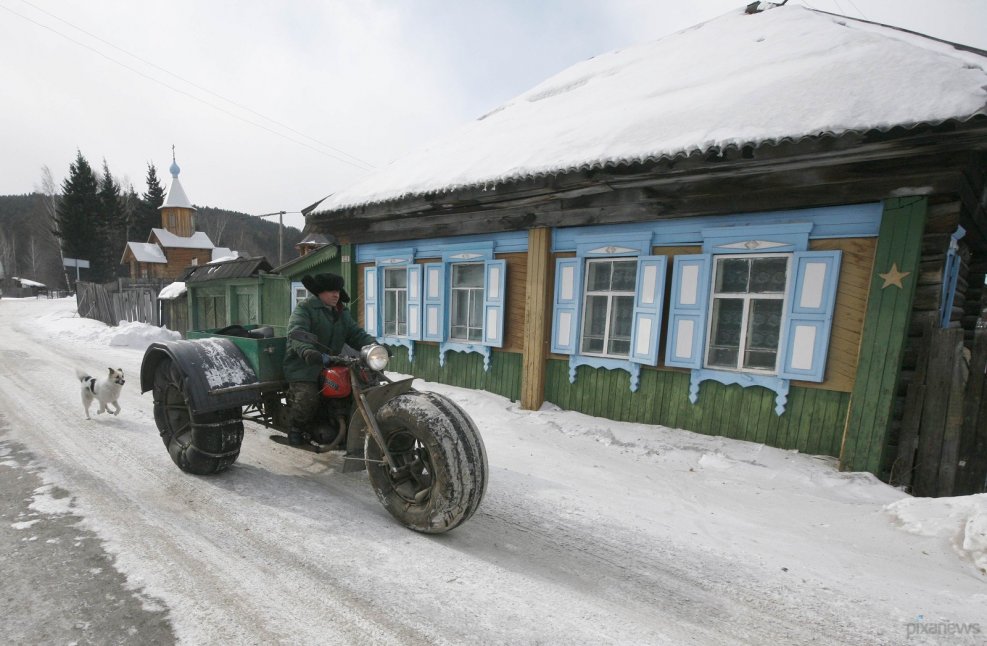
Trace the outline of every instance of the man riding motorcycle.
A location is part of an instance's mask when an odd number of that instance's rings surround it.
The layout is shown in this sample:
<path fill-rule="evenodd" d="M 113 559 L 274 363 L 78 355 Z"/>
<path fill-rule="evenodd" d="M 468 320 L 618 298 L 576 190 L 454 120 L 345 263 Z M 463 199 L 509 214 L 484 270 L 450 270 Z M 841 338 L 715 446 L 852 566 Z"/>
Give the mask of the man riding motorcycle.
<path fill-rule="evenodd" d="M 304 435 L 309 429 L 315 419 L 321 403 L 319 378 L 324 362 L 324 354 L 340 355 L 345 344 L 357 350 L 368 344 L 376 343 L 376 339 L 359 326 L 345 306 L 351 299 L 344 288 L 345 281 L 340 275 L 330 273 L 303 276 L 301 283 L 312 294 L 297 305 L 288 322 L 288 340 L 283 366 L 284 375 L 289 384 L 289 412 L 291 425 L 288 434 L 288 442 L 297 446 L 304 441 Z M 323 348 L 291 338 L 291 332 L 298 329 L 315 334 Z"/>

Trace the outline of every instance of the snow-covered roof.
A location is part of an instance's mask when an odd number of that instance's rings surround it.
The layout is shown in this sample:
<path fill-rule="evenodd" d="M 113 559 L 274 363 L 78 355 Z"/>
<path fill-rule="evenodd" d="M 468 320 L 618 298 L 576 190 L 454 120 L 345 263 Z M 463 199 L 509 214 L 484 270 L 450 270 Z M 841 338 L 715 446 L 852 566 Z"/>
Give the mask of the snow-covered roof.
<path fill-rule="evenodd" d="M 238 258 L 240 253 L 225 247 L 214 247 L 212 251 L 211 263 L 221 262 Z"/>
<path fill-rule="evenodd" d="M 575 65 L 419 151 L 373 173 L 323 200 L 308 213 L 324 212 L 418 195 L 425 195 L 589 168 L 653 160 L 733 145 L 758 144 L 803 137 L 966 119 L 987 112 L 987 55 L 906 31 L 788 5 L 749 15 L 742 8 L 655 41 L 604 54 Z"/>
<path fill-rule="evenodd" d="M 191 237 L 178 236 L 164 229 L 158 228 L 153 228 L 152 232 L 163 247 L 170 248 L 182 248 L 213 249 L 214 246 L 207 234 L 200 231 L 195 232 Z"/>
<path fill-rule="evenodd" d="M 174 161 L 170 168 L 172 178 L 168 189 L 161 207 L 159 209 L 176 207 L 197 210 L 192 205 L 185 192 L 178 177 L 180 170 L 177 164 Z"/>
<path fill-rule="evenodd" d="M 43 288 L 47 286 L 42 283 L 28 279 L 15 277 L 12 279 L 20 283 L 22 287 L 36 287 Z"/>
<path fill-rule="evenodd" d="M 185 283 L 180 281 L 176 281 L 167 285 L 159 291 L 158 299 L 168 300 L 172 300 L 184 295 L 187 291 Z"/>
<path fill-rule="evenodd" d="M 154 243 L 127 242 L 127 247 L 138 262 L 161 263 L 167 263 L 167 259 L 164 254 L 160 246 Z"/>

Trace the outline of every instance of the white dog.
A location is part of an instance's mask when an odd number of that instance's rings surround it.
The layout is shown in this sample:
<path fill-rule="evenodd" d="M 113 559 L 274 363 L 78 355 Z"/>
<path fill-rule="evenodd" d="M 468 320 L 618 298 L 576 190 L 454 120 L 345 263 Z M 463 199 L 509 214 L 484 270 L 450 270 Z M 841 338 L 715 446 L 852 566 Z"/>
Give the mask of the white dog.
<path fill-rule="evenodd" d="M 97 379 L 76 368 L 77 376 L 81 383 L 81 396 L 87 419 L 91 419 L 89 413 L 90 404 L 95 400 L 99 402 L 97 414 L 108 412 L 118 416 L 121 409 L 117 401 L 123 386 L 125 384 L 124 373 L 122 369 L 109 368 L 107 377 Z M 115 407 L 115 411 L 108 410 L 111 404 Z"/>

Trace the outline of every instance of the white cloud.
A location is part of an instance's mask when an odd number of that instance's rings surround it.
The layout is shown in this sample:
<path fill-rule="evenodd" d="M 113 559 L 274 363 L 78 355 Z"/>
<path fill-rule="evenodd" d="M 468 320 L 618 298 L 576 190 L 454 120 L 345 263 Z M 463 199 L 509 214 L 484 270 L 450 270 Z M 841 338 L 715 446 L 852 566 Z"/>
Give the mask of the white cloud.
<path fill-rule="evenodd" d="M 202 2 L 188 0 L 154 3 L 111 0 L 83 3 L 60 0 L 0 0 L 0 141 L 0 194 L 27 193 L 39 182 L 41 165 L 48 165 L 60 183 L 78 148 L 97 168 L 105 157 L 113 174 L 128 177 L 142 192 L 147 161 L 166 179 L 172 143 L 176 146 L 183 184 L 194 203 L 254 213 L 297 210 L 354 181 L 364 171 L 311 148 L 327 150 L 308 136 L 379 166 L 463 122 L 471 120 L 575 62 L 609 50 L 658 37 L 743 6 L 743 2 L 713 0 L 701 3 L 646 0 L 443 1 L 337 0 Z M 973 0 L 927 3 L 910 0 L 839 0 L 845 12 L 957 39 L 986 38 L 973 27 L 985 24 L 983 3 Z M 177 79 L 70 26 L 82 29 L 181 77 Z M 812 7 L 837 11 L 836 0 L 813 0 Z M 306 137 L 264 120 L 246 108 L 278 120 Z M 232 105 L 190 83 L 236 101 Z M 134 68 L 129 71 L 106 56 Z M 72 44 L 53 29 L 79 42 Z M 264 124 L 267 131 L 243 120 Z"/>

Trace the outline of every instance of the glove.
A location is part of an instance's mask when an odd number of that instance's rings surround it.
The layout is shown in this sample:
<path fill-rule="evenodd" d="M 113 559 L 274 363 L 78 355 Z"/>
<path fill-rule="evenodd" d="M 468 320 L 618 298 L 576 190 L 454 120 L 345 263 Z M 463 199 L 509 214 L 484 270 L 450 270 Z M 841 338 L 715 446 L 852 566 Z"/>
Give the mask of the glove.
<path fill-rule="evenodd" d="M 324 362 L 324 355 L 317 350 L 310 348 L 303 350 L 301 357 L 308 365 L 322 365 Z"/>

